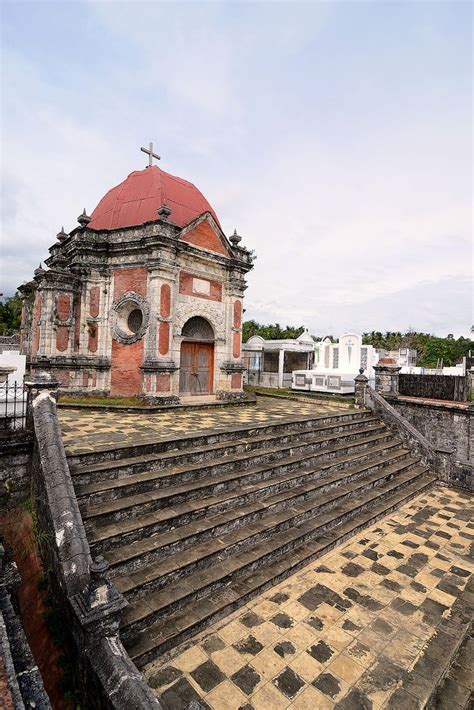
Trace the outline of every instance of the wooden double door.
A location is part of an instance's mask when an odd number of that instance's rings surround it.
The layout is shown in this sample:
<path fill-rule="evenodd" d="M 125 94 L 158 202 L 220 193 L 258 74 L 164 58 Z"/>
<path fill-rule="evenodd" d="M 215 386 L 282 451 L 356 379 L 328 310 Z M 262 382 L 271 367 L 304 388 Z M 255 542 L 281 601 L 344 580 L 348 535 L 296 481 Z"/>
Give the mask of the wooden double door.
<path fill-rule="evenodd" d="M 203 395 L 212 393 L 213 385 L 214 343 L 190 342 L 183 342 L 181 346 L 180 369 L 180 393 L 187 395 Z"/>

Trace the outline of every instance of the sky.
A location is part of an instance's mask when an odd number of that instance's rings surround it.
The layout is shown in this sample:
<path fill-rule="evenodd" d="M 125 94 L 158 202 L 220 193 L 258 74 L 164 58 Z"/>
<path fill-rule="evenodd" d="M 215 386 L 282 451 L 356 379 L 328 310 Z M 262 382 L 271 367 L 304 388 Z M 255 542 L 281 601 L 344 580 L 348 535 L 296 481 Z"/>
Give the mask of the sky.
<path fill-rule="evenodd" d="M 246 246 L 258 254 L 245 297 L 246 319 L 307 327 L 314 334 L 415 329 L 440 334 L 467 335 L 473 319 L 472 282 L 472 11 L 471 2 L 396 1 L 256 2 L 28 2 L 4 0 L 0 3 L 2 16 L 1 143 L 2 202 L 0 291 L 10 296 L 45 258 L 61 227 L 72 231 L 83 208 L 90 214 L 102 196 L 131 172 L 148 164 L 139 148 L 152 140 L 164 170 L 194 182 L 212 204 L 227 236 L 236 228 Z"/>

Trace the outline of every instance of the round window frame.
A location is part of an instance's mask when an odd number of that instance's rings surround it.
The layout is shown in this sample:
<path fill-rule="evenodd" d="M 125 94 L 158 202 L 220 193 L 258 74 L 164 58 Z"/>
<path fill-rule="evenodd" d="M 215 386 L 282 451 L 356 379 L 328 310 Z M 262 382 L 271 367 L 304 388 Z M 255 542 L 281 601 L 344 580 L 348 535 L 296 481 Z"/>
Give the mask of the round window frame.
<path fill-rule="evenodd" d="M 131 344 L 143 338 L 148 327 L 149 321 L 149 306 L 145 298 L 134 292 L 127 292 L 112 304 L 111 313 L 111 327 L 112 337 L 117 341 L 123 344 Z M 129 329 L 127 321 L 130 314 L 134 310 L 140 310 L 142 314 L 142 322 L 140 327 L 135 334 Z"/>

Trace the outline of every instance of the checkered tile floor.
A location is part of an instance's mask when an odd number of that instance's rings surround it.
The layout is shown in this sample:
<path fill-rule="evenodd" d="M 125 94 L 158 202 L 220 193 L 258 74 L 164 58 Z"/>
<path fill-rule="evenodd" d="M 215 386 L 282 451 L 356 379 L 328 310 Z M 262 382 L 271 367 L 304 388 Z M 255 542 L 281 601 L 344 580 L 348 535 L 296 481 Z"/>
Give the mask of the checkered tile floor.
<path fill-rule="evenodd" d="M 256 599 L 160 660 L 146 667 L 145 676 L 149 684 L 170 708 L 188 707 L 192 700 L 199 701 L 202 708 L 217 710 L 351 710 L 364 710 L 396 707 L 405 710 L 422 707 L 415 685 L 414 695 L 405 693 L 402 705 L 392 703 L 396 689 L 412 670 L 442 620 L 449 617 L 453 605 L 467 583 L 474 566 L 468 550 L 473 539 L 472 497 L 438 487 L 428 494 L 414 500 L 398 511 Z"/>
<path fill-rule="evenodd" d="M 143 443 L 147 441 L 157 441 L 161 438 L 169 437 L 209 430 L 222 431 L 237 425 L 274 423 L 279 420 L 294 417 L 315 416 L 333 411 L 340 412 L 331 405 L 264 398 L 258 398 L 256 405 L 221 407 L 180 411 L 172 410 L 166 412 L 148 413 L 107 412 L 66 409 L 59 409 L 59 416 L 65 447 L 69 453 L 79 453 L 91 451 L 98 447 Z"/>

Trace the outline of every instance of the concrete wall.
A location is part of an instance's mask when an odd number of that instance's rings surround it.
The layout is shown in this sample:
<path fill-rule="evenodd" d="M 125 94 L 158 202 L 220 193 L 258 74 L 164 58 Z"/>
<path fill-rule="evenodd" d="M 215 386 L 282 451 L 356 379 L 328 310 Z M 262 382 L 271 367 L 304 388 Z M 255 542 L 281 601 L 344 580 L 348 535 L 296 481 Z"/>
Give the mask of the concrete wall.
<path fill-rule="evenodd" d="M 394 408 L 435 446 L 456 448 L 455 459 L 474 463 L 474 409 L 446 404 L 436 404 L 432 402 L 405 400 L 401 397 L 397 400 L 389 400 Z"/>

